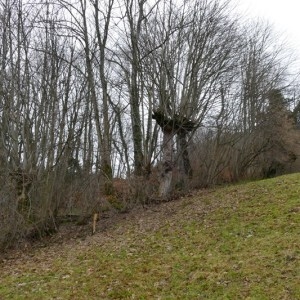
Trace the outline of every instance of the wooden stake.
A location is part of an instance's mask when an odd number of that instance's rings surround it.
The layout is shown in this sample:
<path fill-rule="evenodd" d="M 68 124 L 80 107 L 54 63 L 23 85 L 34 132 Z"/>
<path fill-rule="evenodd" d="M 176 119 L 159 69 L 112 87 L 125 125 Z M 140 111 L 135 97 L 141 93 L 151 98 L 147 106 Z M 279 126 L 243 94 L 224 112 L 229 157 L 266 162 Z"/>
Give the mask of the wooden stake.
<path fill-rule="evenodd" d="M 98 213 L 94 213 L 93 216 L 92 232 L 92 235 L 95 234 L 96 230 L 96 222 L 97 224 L 99 214 Z"/>

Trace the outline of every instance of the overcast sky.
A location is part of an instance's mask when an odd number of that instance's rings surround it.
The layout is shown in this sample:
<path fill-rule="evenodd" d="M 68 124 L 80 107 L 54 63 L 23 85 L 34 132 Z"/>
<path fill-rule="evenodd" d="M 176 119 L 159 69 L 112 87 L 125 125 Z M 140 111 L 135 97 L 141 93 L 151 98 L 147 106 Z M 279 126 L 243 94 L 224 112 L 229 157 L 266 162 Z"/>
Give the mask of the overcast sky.
<path fill-rule="evenodd" d="M 282 33 L 283 36 L 286 36 L 286 39 L 290 47 L 295 49 L 297 52 L 297 54 L 300 58 L 300 0 L 236 0 L 234 1 L 244 14 L 250 17 L 261 17 L 267 20 L 273 25 L 276 32 Z"/>

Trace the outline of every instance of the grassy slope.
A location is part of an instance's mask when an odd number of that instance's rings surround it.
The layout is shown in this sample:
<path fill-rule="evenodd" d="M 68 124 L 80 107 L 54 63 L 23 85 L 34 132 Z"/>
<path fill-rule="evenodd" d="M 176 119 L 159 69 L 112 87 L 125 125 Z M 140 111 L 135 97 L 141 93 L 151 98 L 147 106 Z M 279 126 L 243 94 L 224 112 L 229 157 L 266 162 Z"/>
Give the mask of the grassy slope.
<path fill-rule="evenodd" d="M 159 206 L 159 212 L 148 211 L 123 221 L 107 232 L 62 246 L 55 246 L 37 251 L 24 259 L 8 261 L 2 265 L 2 277 L 0 281 L 0 299 L 259 299 L 300 299 L 300 267 L 299 263 L 300 245 L 300 173 L 276 178 L 199 192 L 193 196 Z"/>

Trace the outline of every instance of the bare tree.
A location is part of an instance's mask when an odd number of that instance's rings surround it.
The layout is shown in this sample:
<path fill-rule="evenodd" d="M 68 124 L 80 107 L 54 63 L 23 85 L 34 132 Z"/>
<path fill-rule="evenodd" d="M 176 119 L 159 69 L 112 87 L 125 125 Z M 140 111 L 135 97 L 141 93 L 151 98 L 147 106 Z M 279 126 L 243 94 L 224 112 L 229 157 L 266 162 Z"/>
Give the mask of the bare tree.
<path fill-rule="evenodd" d="M 288 84 L 285 82 L 287 75 L 286 71 L 289 64 L 288 60 L 284 62 L 283 52 L 284 53 L 282 46 L 275 41 L 276 37 L 275 37 L 271 27 L 267 24 L 260 22 L 256 22 L 248 26 L 245 33 L 243 34 L 244 44 L 243 50 L 241 50 L 241 88 L 242 86 L 241 95 L 241 112 L 243 115 L 243 127 L 244 131 L 250 131 L 256 127 L 259 123 L 260 114 L 265 110 L 268 92 L 274 88 Z"/>
<path fill-rule="evenodd" d="M 106 50 L 111 18 L 114 0 L 109 0 L 106 6 L 106 10 L 100 10 L 99 4 L 99 0 L 96 0 L 94 4 L 94 11 L 96 30 L 97 39 L 97 43 L 99 50 L 99 68 L 101 84 L 102 91 L 103 117 L 103 137 L 102 146 L 101 167 L 105 184 L 105 194 L 112 194 L 112 180 L 113 176 L 111 160 L 111 143 L 109 113 L 109 99 L 108 80 L 105 67 L 107 62 L 106 55 Z M 101 15 L 101 17 L 104 21 L 103 28 L 100 28 L 100 23 L 99 12 Z"/>
<path fill-rule="evenodd" d="M 169 134 L 169 139 L 174 139 L 168 132 L 166 125 L 172 127 L 171 133 L 178 136 L 178 156 L 182 162 L 180 171 L 182 178 L 192 175 L 191 165 L 189 161 L 188 142 L 192 136 L 195 129 L 202 125 L 208 112 L 212 110 L 220 99 L 221 84 L 227 84 L 222 78 L 228 76 L 237 65 L 235 61 L 239 47 L 236 21 L 230 17 L 228 3 L 223 4 L 213 1 L 193 1 L 185 3 L 181 8 L 171 1 L 169 5 L 165 5 L 162 13 L 157 15 L 153 23 L 156 28 L 156 44 L 162 46 L 152 53 L 152 71 L 154 75 L 153 79 L 156 84 L 156 112 L 153 116 L 161 127 L 164 134 Z M 172 173 L 169 162 L 162 174 L 162 181 Z M 165 197 L 168 193 L 169 187 L 161 194 Z"/>

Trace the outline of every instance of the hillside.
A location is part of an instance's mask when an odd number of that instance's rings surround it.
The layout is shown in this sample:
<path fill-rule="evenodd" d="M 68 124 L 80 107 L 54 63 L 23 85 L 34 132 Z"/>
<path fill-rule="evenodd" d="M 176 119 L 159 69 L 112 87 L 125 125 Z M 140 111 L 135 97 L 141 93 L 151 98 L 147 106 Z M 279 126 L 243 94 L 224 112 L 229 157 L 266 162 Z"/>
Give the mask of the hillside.
<path fill-rule="evenodd" d="M 74 239 L 62 244 L 56 244 L 21 253 L 12 259 L 6 259 L 0 262 L 1 277 L 0 282 L 0 299 L 261 299 L 300 299 L 300 173 L 272 179 L 200 191 L 182 199 L 144 209 L 138 209 L 123 216 L 111 227 L 105 229 L 100 226 L 98 234 L 81 239 Z"/>

